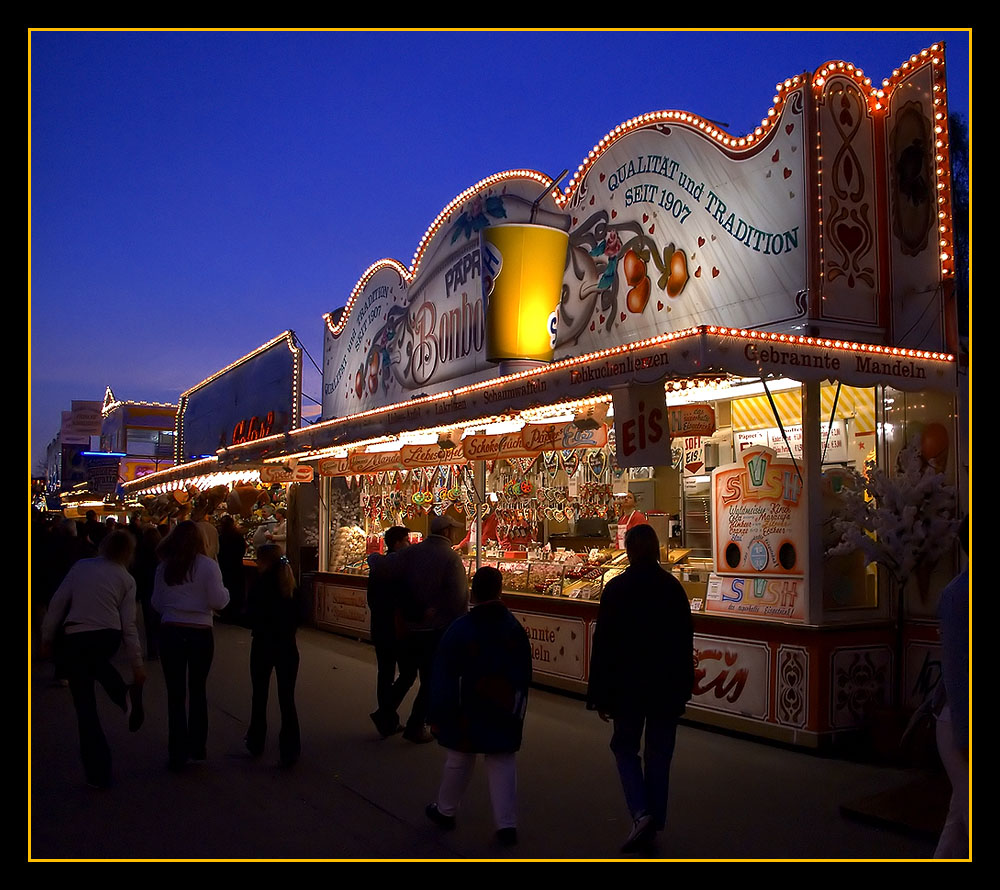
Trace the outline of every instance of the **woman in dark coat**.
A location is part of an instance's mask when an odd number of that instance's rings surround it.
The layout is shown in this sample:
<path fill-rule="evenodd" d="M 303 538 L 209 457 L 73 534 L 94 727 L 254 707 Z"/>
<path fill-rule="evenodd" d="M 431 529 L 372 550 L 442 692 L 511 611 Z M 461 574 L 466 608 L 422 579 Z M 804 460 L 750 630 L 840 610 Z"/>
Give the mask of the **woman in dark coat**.
<path fill-rule="evenodd" d="M 299 660 L 296 639 L 298 617 L 294 591 L 294 576 L 280 546 L 266 543 L 257 550 L 258 573 L 252 584 L 248 595 L 247 614 L 252 633 L 250 668 L 252 684 L 252 714 L 245 741 L 250 754 L 258 756 L 264 751 L 267 728 L 267 706 L 271 674 L 276 674 L 281 723 L 279 734 L 279 753 L 282 764 L 288 766 L 297 761 L 300 753 L 300 733 L 294 696 Z"/>
<path fill-rule="evenodd" d="M 505 845 L 516 844 L 516 752 L 520 749 L 528 689 L 532 673 L 530 644 L 524 628 L 500 600 L 502 576 L 498 570 L 484 566 L 473 577 L 471 592 L 472 610 L 452 623 L 441 640 L 434 666 L 429 714 L 432 731 L 448 753 L 436 801 L 425 809 L 429 818 L 442 827 L 454 828 L 456 811 L 473 772 L 477 754 L 484 753 L 498 840 Z"/>

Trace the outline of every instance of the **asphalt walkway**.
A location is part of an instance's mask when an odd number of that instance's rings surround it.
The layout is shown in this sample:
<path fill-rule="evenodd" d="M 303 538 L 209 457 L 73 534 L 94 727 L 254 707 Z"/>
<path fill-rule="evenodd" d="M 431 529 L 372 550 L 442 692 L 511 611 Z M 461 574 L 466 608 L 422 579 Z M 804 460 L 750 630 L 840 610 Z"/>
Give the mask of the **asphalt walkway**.
<path fill-rule="evenodd" d="M 148 663 L 145 727 L 130 735 L 123 715 L 99 692 L 102 719 L 114 756 L 115 784 L 104 792 L 85 787 L 78 758 L 75 717 L 68 689 L 53 682 L 50 664 L 31 661 L 28 859 L 424 859 L 614 859 L 630 827 L 609 746 L 610 728 L 576 698 L 538 688 L 531 692 L 519 766 L 520 844 L 507 850 L 494 841 L 484 770 L 477 770 L 454 832 L 443 831 L 426 819 L 423 808 L 434 796 L 444 754 L 436 744 L 414 745 L 399 737 L 380 740 L 367 717 L 374 706 L 374 650 L 368 644 L 309 629 L 300 630 L 301 664 L 297 692 L 303 742 L 302 760 L 288 770 L 277 763 L 277 707 L 273 687 L 267 752 L 254 760 L 242 746 L 250 706 L 249 631 L 219 624 L 209 688 L 210 724 L 207 762 L 177 774 L 166 771 L 166 711 L 164 681 L 158 663 Z M 685 725 L 680 727 L 671 777 L 669 823 L 655 854 L 666 859 L 903 859 L 931 857 L 934 836 L 845 817 L 844 805 L 899 789 L 920 777 L 917 771 L 840 760 Z"/>

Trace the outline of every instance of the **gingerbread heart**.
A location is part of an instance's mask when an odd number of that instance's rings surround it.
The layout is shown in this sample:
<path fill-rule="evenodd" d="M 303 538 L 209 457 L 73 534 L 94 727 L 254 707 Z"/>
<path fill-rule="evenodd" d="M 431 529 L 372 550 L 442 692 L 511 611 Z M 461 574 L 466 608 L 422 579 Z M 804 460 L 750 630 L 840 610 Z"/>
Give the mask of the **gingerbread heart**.
<path fill-rule="evenodd" d="M 649 297 L 651 285 L 648 277 L 644 277 L 633 287 L 628 291 L 626 303 L 628 310 L 635 314 L 641 313 L 645 307 Z"/>
<path fill-rule="evenodd" d="M 686 253 L 682 250 L 676 249 L 670 259 L 670 274 L 667 283 L 667 293 L 669 297 L 675 297 L 679 295 L 688 281 L 688 274 Z"/>

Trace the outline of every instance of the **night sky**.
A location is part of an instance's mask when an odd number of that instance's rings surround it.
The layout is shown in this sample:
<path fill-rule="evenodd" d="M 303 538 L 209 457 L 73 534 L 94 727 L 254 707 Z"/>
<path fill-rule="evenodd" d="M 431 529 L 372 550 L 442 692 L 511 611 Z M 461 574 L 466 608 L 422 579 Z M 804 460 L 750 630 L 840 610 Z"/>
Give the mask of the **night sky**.
<path fill-rule="evenodd" d="M 576 166 L 603 135 L 629 117 L 656 110 L 686 110 L 722 123 L 735 136 L 753 129 L 772 105 L 776 83 L 835 59 L 851 61 L 878 83 L 911 54 L 943 39 L 947 46 L 950 108 L 969 119 L 971 33 L 942 31 L 709 32 L 96 32 L 36 31 L 30 34 L 30 463 L 36 467 L 72 399 L 101 399 L 108 384 L 121 399 L 175 402 L 181 392 L 290 327 L 318 365 L 322 360 L 322 314 L 342 305 L 369 264 L 388 256 L 408 265 L 424 229 L 455 195 L 492 173 L 525 166 L 552 175 Z M 305 356 L 304 394 L 320 399 L 320 376 Z"/>

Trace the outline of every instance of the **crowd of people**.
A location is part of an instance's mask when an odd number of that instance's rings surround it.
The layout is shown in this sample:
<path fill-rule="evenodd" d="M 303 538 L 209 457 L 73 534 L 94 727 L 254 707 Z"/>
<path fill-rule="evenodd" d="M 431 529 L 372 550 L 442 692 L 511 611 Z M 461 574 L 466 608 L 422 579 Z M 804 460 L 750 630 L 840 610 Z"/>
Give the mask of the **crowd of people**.
<path fill-rule="evenodd" d="M 479 754 L 483 754 L 498 842 L 505 845 L 517 844 L 516 753 L 520 748 L 531 675 L 531 648 L 526 631 L 501 601 L 502 575 L 495 567 L 480 567 L 468 588 L 464 566 L 455 548 L 460 546 L 461 526 L 445 514 L 432 519 L 428 538 L 409 547 L 407 528 L 393 527 L 385 533 L 385 554 L 369 556 L 368 600 L 377 660 L 377 709 L 369 716 L 383 738 L 401 731 L 404 739 L 417 744 L 437 740 L 447 753 L 436 798 L 426 806 L 426 816 L 443 829 L 455 829 L 459 807 Z M 669 773 L 677 726 L 694 684 L 693 627 L 687 598 L 679 582 L 659 565 L 659 541 L 651 525 L 637 522 L 624 539 L 630 567 L 606 586 L 599 610 L 592 656 L 588 706 L 615 726 L 611 742 L 632 824 L 622 852 L 647 850 L 666 825 Z M 400 723 L 398 709 L 413 683 L 420 684 L 405 726 Z"/>
<path fill-rule="evenodd" d="M 167 768 L 176 771 L 205 760 L 208 731 L 207 681 L 214 654 L 213 626 L 217 615 L 227 615 L 250 628 L 252 636 L 250 671 L 253 690 L 246 744 L 251 754 L 261 755 L 266 737 L 266 712 L 271 673 L 277 674 L 282 723 L 279 735 L 280 761 L 289 766 L 299 758 L 300 744 L 294 690 L 298 664 L 296 584 L 281 544 L 285 539 L 283 514 L 257 551 L 257 573 L 249 585 L 244 572 L 245 536 L 232 516 L 224 515 L 217 528 L 205 514 L 162 527 L 133 518 L 120 528 L 113 518 L 101 524 L 91 510 L 82 524 L 67 518 L 48 526 L 39 514 L 33 532 L 33 598 L 40 631 L 40 654 L 55 661 L 55 678 L 70 688 L 77 717 L 81 757 L 87 783 L 96 788 L 107 788 L 112 782 L 111 753 L 98 718 L 96 690 L 98 684 L 126 714 L 130 731 L 139 731 L 145 719 L 141 691 L 146 680 L 145 661 L 160 661 L 168 702 Z M 123 645 L 132 669 L 128 683 L 112 662 Z M 137 628 L 145 630 L 145 657 Z"/>
<path fill-rule="evenodd" d="M 147 661 L 161 661 L 168 702 L 167 768 L 175 771 L 205 760 L 208 731 L 207 679 L 214 653 L 213 624 L 219 615 L 244 623 L 252 633 L 249 668 L 252 690 L 246 748 L 255 757 L 265 750 L 270 679 L 276 674 L 280 718 L 278 745 L 281 764 L 291 767 L 300 757 L 301 739 L 294 694 L 300 658 L 295 639 L 300 616 L 295 577 L 283 550 L 287 530 L 283 511 L 276 525 L 255 542 L 257 570 L 249 584 L 244 570 L 245 536 L 228 513 L 215 526 L 204 515 L 159 528 L 135 518 L 123 527 L 90 514 L 82 524 L 65 518 L 33 530 L 33 601 L 40 630 L 40 655 L 54 660 L 56 678 L 70 689 L 78 724 L 80 753 L 87 784 L 100 789 L 112 784 L 112 757 L 97 714 L 97 684 L 127 717 L 129 731 L 137 732 L 145 722 L 142 695 Z M 459 550 L 464 527 L 446 514 L 432 518 L 427 538 L 411 546 L 409 529 L 398 525 L 384 532 L 384 554 L 370 555 L 367 594 L 377 669 L 373 723 L 382 739 L 398 734 L 414 745 L 437 741 L 446 753 L 436 798 L 425 807 L 426 816 L 443 830 L 453 829 L 479 754 L 483 754 L 498 843 L 517 844 L 517 753 L 520 748 L 532 670 L 531 646 L 524 627 L 502 602 L 503 575 L 493 567 L 480 568 L 469 581 Z M 660 545 L 653 527 L 641 520 L 629 525 L 624 542 L 629 564 L 602 592 L 591 653 L 587 706 L 613 727 L 610 743 L 632 825 L 621 851 L 646 851 L 666 826 L 670 768 L 678 725 L 694 685 L 693 625 L 687 598 L 679 582 L 659 565 Z M 955 792 L 936 857 L 967 856 L 968 685 L 967 642 L 968 572 L 959 575 L 942 595 L 943 680 L 932 704 L 938 720 L 938 745 Z M 112 662 L 123 647 L 132 671 L 127 682 Z M 398 710 L 415 683 L 418 688 L 404 724 Z M 145 657 L 139 631 L 145 629 Z"/>
<path fill-rule="evenodd" d="M 294 694 L 298 669 L 296 581 L 283 551 L 284 521 L 256 546 L 257 574 L 248 586 L 243 571 L 244 539 L 232 517 L 224 516 L 217 526 L 201 515 L 162 530 L 136 521 L 121 529 L 90 516 L 82 524 L 63 521 L 36 542 L 42 655 L 54 657 L 58 673 L 69 685 L 78 720 L 80 748 L 87 783 L 100 788 L 112 783 L 111 753 L 98 720 L 95 689 L 99 684 L 138 732 L 143 722 L 142 686 L 147 676 L 136 616 L 140 611 L 146 634 L 146 659 L 160 661 L 167 693 L 167 769 L 181 770 L 206 758 L 208 711 L 206 684 L 214 655 L 213 623 L 236 602 L 252 636 L 249 668 L 253 690 L 245 746 L 254 757 L 265 751 L 269 681 L 275 673 L 281 719 L 278 742 L 281 763 L 290 767 L 299 757 L 302 744 Z M 421 744 L 437 741 L 446 752 L 438 792 L 424 812 L 441 829 L 452 829 L 479 755 L 483 754 L 498 843 L 517 844 L 517 768 L 532 672 L 532 653 L 526 629 L 501 601 L 502 575 L 496 568 L 480 567 L 470 582 L 457 548 L 465 528 L 447 515 L 433 517 L 426 539 L 410 546 L 409 530 L 399 525 L 384 532 L 385 553 L 369 556 L 368 600 L 377 665 L 375 728 L 384 739 L 400 733 L 407 742 Z M 678 581 L 659 565 L 659 542 L 652 527 L 641 522 L 628 529 L 625 542 L 630 567 L 606 586 L 600 605 L 593 646 L 587 706 L 613 725 L 611 744 L 633 826 L 621 849 L 632 853 L 647 849 L 666 824 L 669 773 L 677 726 L 693 687 L 693 629 L 687 599 Z M 127 683 L 112 662 L 124 644 L 133 674 Z M 407 719 L 401 723 L 399 709 L 414 684 L 418 686 Z"/>

